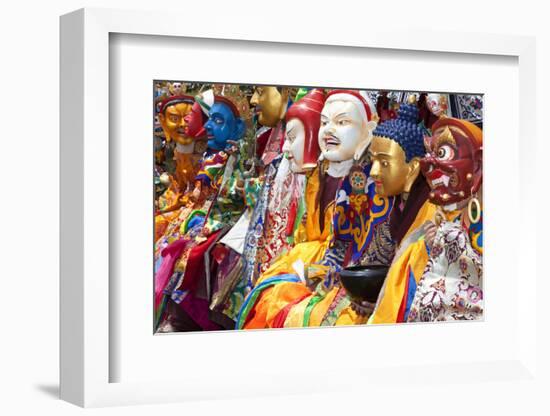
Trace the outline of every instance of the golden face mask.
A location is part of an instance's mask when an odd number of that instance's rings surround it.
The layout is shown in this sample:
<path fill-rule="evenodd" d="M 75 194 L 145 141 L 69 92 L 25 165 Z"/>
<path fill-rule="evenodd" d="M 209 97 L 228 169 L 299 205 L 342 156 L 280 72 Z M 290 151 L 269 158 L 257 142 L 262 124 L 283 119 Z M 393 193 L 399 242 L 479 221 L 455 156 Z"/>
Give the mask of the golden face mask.
<path fill-rule="evenodd" d="M 369 151 L 369 155 L 372 165 L 370 173 L 370 177 L 374 180 L 376 188 L 376 193 L 382 196 L 395 196 L 400 194 L 409 192 L 419 173 L 419 158 L 414 158 L 407 163 L 405 152 L 398 143 L 386 137 L 374 136 L 370 145 Z"/>
<path fill-rule="evenodd" d="M 191 111 L 192 104 L 186 103 L 176 103 L 178 104 L 168 106 L 163 113 L 159 113 L 159 120 L 165 134 L 167 141 L 173 140 L 182 145 L 189 145 L 193 140 L 185 134 L 186 121 L 184 119 L 187 114 Z"/>
<path fill-rule="evenodd" d="M 258 115 L 258 122 L 265 126 L 272 127 L 276 126 L 278 122 L 284 118 L 286 110 L 288 95 L 288 91 L 284 88 L 282 94 L 276 87 L 264 86 L 256 87 L 256 88 L 251 100 L 250 104 L 255 107 L 255 110 Z"/>

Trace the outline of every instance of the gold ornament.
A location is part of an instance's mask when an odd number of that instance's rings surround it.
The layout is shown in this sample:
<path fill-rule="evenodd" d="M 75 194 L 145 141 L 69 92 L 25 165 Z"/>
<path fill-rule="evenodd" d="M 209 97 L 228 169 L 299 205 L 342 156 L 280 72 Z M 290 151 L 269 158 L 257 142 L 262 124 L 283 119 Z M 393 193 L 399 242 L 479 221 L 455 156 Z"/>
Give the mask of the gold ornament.
<path fill-rule="evenodd" d="M 252 119 L 252 113 L 247 99 L 244 93 L 238 85 L 230 84 L 214 84 L 212 87 L 214 94 L 217 95 L 222 96 L 230 100 L 235 106 L 239 112 L 241 118 L 245 121 Z"/>
<path fill-rule="evenodd" d="M 407 103 L 413 105 L 417 103 L 417 99 L 416 94 L 411 94 L 407 99 Z"/>
<path fill-rule="evenodd" d="M 475 224 L 479 222 L 481 217 L 481 208 L 479 200 L 475 197 L 474 197 L 472 198 L 471 198 L 468 204 L 468 216 L 471 224 Z M 473 205 L 475 205 L 475 218 L 472 213 L 473 209 L 472 208 Z"/>
<path fill-rule="evenodd" d="M 434 221 L 436 226 L 438 227 L 446 220 L 446 216 L 441 206 L 438 206 L 435 214 Z"/>

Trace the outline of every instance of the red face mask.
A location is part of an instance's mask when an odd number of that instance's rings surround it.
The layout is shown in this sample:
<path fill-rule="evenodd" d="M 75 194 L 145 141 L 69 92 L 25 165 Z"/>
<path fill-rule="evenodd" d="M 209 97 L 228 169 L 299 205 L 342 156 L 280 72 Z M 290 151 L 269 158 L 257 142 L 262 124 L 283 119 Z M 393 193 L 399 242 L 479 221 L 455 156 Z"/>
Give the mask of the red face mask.
<path fill-rule="evenodd" d="M 204 128 L 205 118 L 199 104 L 195 102 L 192 107 L 191 111 L 184 117 L 186 123 L 185 130 L 185 134 L 190 137 L 195 138 L 199 138 L 205 136 L 206 132 Z"/>
<path fill-rule="evenodd" d="M 431 189 L 430 196 L 430 202 L 439 205 L 449 205 L 463 201 L 479 190 L 482 178 L 482 161 L 481 132 L 475 125 L 471 125 L 479 131 L 479 140 L 455 124 L 468 123 L 461 120 L 453 119 L 460 123 L 448 123 L 442 126 L 443 122 L 434 123 L 434 133 L 432 137 L 425 137 L 425 144 L 428 154 L 420 161 L 422 172 L 426 178 Z"/>

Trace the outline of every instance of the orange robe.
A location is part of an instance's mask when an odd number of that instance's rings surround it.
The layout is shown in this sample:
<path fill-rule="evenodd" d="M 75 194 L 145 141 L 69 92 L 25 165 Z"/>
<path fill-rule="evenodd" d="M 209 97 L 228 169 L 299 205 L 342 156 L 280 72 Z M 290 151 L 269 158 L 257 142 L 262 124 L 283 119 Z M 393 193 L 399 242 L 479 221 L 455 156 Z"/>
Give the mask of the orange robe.
<path fill-rule="evenodd" d="M 295 236 L 296 244 L 291 250 L 280 257 L 262 274 L 256 283 L 258 285 L 275 276 L 287 274 L 297 274 L 295 267 L 296 262 L 301 261 L 304 266 L 321 260 L 332 238 L 332 217 L 334 210 L 334 202 L 330 203 L 322 214 L 320 203 L 318 202 L 321 189 L 320 179 L 317 168 L 308 179 L 305 192 L 306 214 L 306 221 L 299 226 Z M 292 301 L 311 292 L 302 282 L 283 282 L 264 290 L 249 315 L 250 319 L 244 324 L 244 328 L 249 329 L 272 327 L 275 318 L 282 308 Z M 321 230 L 321 215 L 324 216 L 323 228 Z"/>

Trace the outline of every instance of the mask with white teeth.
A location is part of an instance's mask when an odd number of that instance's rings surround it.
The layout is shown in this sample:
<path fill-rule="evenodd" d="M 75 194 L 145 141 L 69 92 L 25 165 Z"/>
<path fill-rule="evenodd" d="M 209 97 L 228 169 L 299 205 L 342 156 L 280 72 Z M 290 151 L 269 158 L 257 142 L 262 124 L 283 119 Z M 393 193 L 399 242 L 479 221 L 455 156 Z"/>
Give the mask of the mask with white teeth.
<path fill-rule="evenodd" d="M 427 153 L 421 161 L 421 169 L 431 189 L 429 200 L 438 205 L 449 207 L 455 207 L 462 202 L 468 199 L 478 191 L 481 185 L 482 175 L 482 131 L 475 125 L 464 120 L 449 118 L 443 118 L 432 125 L 433 135 L 425 138 L 425 145 Z"/>

